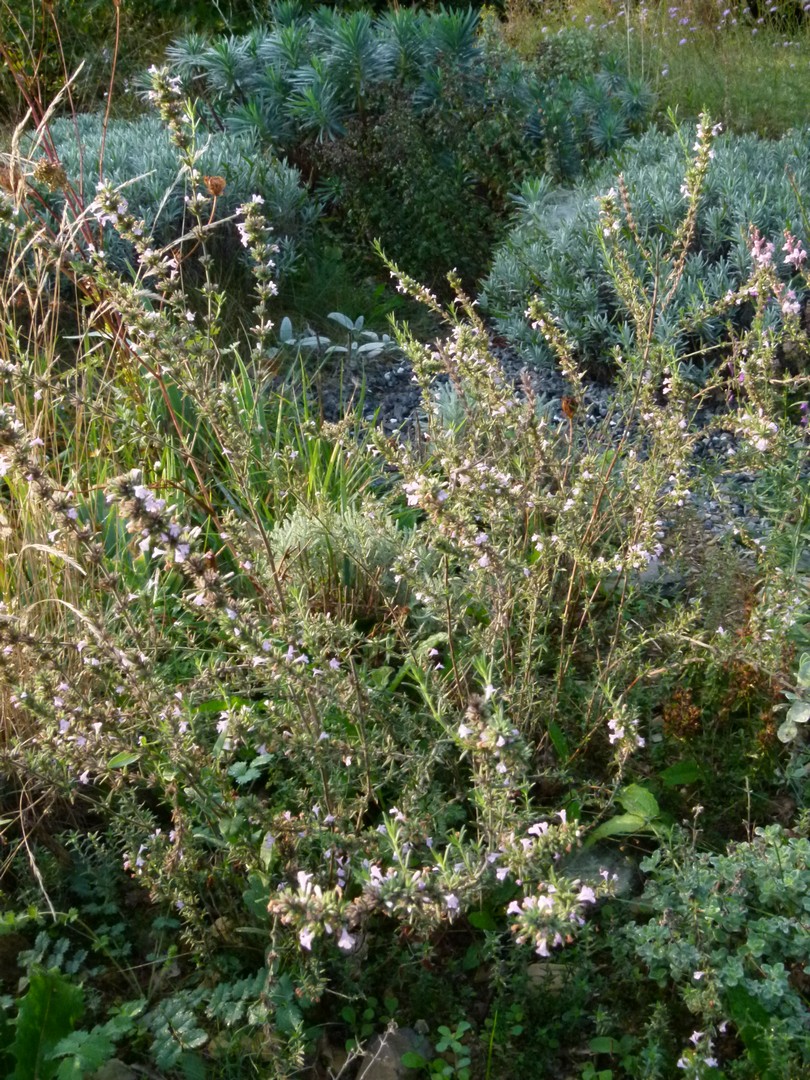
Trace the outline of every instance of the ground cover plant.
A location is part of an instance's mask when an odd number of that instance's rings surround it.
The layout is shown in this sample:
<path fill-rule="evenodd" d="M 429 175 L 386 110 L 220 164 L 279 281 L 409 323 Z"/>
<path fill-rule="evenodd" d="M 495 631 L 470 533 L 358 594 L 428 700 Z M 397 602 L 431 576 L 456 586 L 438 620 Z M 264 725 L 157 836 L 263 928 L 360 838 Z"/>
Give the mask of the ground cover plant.
<path fill-rule="evenodd" d="M 564 393 L 548 396 L 501 365 L 502 342 L 452 274 L 447 301 L 377 251 L 391 282 L 439 328 L 427 339 L 401 320 L 386 340 L 338 311 L 322 315 L 347 337 L 330 355 L 345 364 L 356 354 L 410 364 L 422 397 L 414 421 L 391 433 L 349 397 L 338 422 L 324 423 L 310 405 L 314 345 L 279 308 L 276 207 L 255 191 L 221 217 L 203 149 L 208 101 L 188 100 L 170 70 L 154 68 L 149 90 L 176 156 L 184 231 L 155 241 L 149 209 L 117 175 L 54 207 L 23 131 L 11 141 L 2 201 L 0 384 L 0 783 L 3 914 L 0 927 L 0 1063 L 8 1076 L 358 1077 L 387 1035 L 403 1068 L 430 1077 L 801 1077 L 808 1062 L 808 728 L 807 235 L 802 207 L 771 181 L 774 217 L 731 179 L 720 209 L 739 249 L 738 273 L 717 293 L 697 291 L 693 260 L 714 223 L 725 142 L 709 117 L 679 131 L 685 151 L 652 134 L 661 183 L 681 195 L 656 235 L 661 206 L 640 185 L 596 185 L 592 228 L 602 293 L 625 323 L 609 357 L 610 393 L 598 410 L 567 301 L 542 279 L 520 302 Z M 714 319 L 722 330 L 722 359 L 692 372 L 668 323 L 674 309 L 688 341 Z M 232 229 L 254 270 L 249 293 L 225 287 L 216 233 Z M 703 508 L 732 502 L 741 483 L 763 529 L 744 513 L 722 531 L 704 524 Z M 778 176 L 792 144 L 739 143 L 766 176 Z M 523 194 L 526 229 L 552 180 L 548 165 Z M 576 36 L 545 62 L 557 77 L 581 47 Z"/>

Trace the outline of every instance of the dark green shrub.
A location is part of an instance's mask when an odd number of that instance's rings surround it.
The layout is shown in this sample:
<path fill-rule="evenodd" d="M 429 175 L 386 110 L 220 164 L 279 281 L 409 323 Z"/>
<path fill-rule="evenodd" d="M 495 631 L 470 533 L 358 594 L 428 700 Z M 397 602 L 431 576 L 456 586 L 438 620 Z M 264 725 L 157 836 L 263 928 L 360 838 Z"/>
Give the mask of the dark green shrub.
<path fill-rule="evenodd" d="M 325 7 L 305 16 L 299 7 L 276 8 L 274 24 L 241 37 L 219 37 L 209 42 L 190 34 L 168 48 L 169 61 L 190 92 L 201 95 L 207 118 L 281 149 L 328 190 L 338 232 L 351 245 L 380 236 L 387 250 L 413 273 L 435 284 L 454 265 L 469 283 L 485 271 L 490 248 L 501 227 L 506 194 L 527 175 L 546 169 L 567 178 L 582 172 L 583 162 L 612 152 L 647 120 L 653 97 L 644 83 L 632 82 L 614 65 L 583 82 L 594 57 L 583 63 L 578 38 L 560 38 L 558 60 L 532 66 L 505 44 L 496 20 L 470 9 L 424 12 L 402 8 L 375 19 L 363 11 L 345 16 Z"/>
<path fill-rule="evenodd" d="M 411 111 L 393 102 L 379 124 L 364 130 L 359 124 L 351 124 L 344 140 L 321 147 L 317 158 L 330 178 L 331 204 L 339 214 L 337 227 L 344 243 L 365 248 L 371 257 L 373 240 L 379 237 L 386 251 L 396 251 L 408 270 L 423 276 L 433 284 L 441 280 L 448 267 L 456 266 L 465 279 L 474 278 L 484 266 L 492 242 L 492 216 L 486 203 L 451 155 L 437 155 L 437 144 L 424 130 Z"/>

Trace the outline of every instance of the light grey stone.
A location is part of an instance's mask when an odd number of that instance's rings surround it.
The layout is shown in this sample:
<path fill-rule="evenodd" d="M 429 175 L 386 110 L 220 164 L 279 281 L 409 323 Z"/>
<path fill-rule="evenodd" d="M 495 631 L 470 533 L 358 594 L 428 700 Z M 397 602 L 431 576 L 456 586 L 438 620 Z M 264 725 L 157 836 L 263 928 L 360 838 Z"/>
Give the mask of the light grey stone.
<path fill-rule="evenodd" d="M 358 1075 L 358 1080 L 406 1080 L 420 1076 L 422 1071 L 408 1068 L 402 1064 L 402 1056 L 409 1052 L 417 1053 L 427 1060 L 431 1059 L 433 1052 L 431 1045 L 425 1036 L 408 1027 L 391 1028 L 382 1035 L 375 1036 L 368 1045 L 365 1051 L 363 1064 Z"/>

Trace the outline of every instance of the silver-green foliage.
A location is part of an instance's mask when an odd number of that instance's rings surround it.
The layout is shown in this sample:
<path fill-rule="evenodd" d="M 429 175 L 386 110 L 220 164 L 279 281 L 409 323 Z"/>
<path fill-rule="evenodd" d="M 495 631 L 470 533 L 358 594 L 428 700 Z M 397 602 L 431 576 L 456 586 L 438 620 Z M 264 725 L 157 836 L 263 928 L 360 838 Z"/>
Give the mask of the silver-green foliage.
<path fill-rule="evenodd" d="M 288 147 L 310 134 L 319 141 L 341 137 L 348 115 L 364 116 L 374 92 L 385 84 L 422 110 L 448 98 L 447 74 L 474 76 L 466 88 L 485 107 L 493 107 L 493 88 L 501 109 L 521 111 L 529 139 L 550 142 L 555 167 L 565 175 L 578 172 L 588 151 L 610 152 L 647 120 L 654 99 L 644 81 L 630 80 L 616 64 L 579 85 L 584 76 L 600 67 L 589 37 L 571 30 L 548 39 L 535 62 L 526 63 L 505 46 L 491 17 L 484 20 L 474 8 L 422 12 L 409 8 L 386 12 L 374 20 L 365 10 L 346 15 L 322 6 L 306 18 L 298 11 L 275 9 L 273 25 L 240 37 L 219 37 L 207 43 L 194 32 L 175 41 L 167 51 L 168 59 L 191 93 L 202 93 L 234 130 L 250 130 L 264 140 Z M 487 85 L 490 68 L 502 66 L 508 53 L 511 84 Z"/>
<path fill-rule="evenodd" d="M 790 703 L 785 719 L 779 728 L 777 734 L 780 741 L 787 743 L 791 742 L 799 736 L 799 725 L 807 724 L 810 719 L 810 654 L 803 654 L 800 659 L 797 675 L 797 692 L 789 692 L 785 695 Z"/>
<path fill-rule="evenodd" d="M 402 601 L 392 568 L 407 546 L 407 536 L 397 525 L 396 521 L 373 501 L 365 505 L 341 509 L 324 502 L 311 507 L 299 507 L 275 526 L 270 541 L 275 559 L 288 583 L 312 601 L 320 597 L 333 603 L 337 600 L 357 616 L 363 612 Z"/>
<path fill-rule="evenodd" d="M 202 174 L 224 177 L 227 185 L 217 204 L 217 218 L 228 216 L 254 193 L 262 195 L 280 240 L 280 270 L 290 267 L 307 241 L 320 212 L 319 203 L 310 196 L 297 169 L 266 151 L 259 150 L 249 133 L 211 132 L 201 143 L 197 166 Z M 188 190 L 166 128 L 157 116 L 152 115 L 133 120 L 110 120 L 103 143 L 103 176 L 114 185 L 126 184 L 123 193 L 133 214 L 145 220 L 145 228 L 159 244 L 177 239 L 188 226 L 185 200 Z M 96 113 L 56 119 L 50 126 L 50 133 L 70 184 L 89 200 L 94 197 L 102 145 L 102 117 Z M 110 236 L 113 254 L 122 257 L 129 253 L 118 237 Z M 58 194 L 46 196 L 58 207 L 63 197 Z"/>
<path fill-rule="evenodd" d="M 661 255 L 687 213 L 688 204 L 679 179 L 689 150 L 679 136 L 652 130 L 627 144 L 619 157 L 598 173 L 567 190 L 523 185 L 511 234 L 497 253 L 482 295 L 487 311 L 498 318 L 503 332 L 541 361 L 549 356 L 539 336 L 528 329 L 524 315 L 529 300 L 537 292 L 584 362 L 594 365 L 607 362 L 616 345 L 626 349 L 633 336 L 629 314 L 617 295 L 599 225 L 597 197 L 615 186 L 620 169 L 632 202 L 632 215 L 640 240 L 653 256 Z M 810 199 L 810 168 L 807 157 L 808 136 L 805 131 L 773 143 L 753 136 L 722 136 L 717 140 L 698 215 L 697 230 L 673 304 L 657 325 L 658 339 L 681 355 L 725 341 L 725 321 L 706 310 L 746 279 L 752 267 L 748 239 L 751 225 L 777 244 L 776 258 L 783 281 L 791 277 L 791 267 L 781 263 L 780 238 L 786 228 L 802 236 L 802 214 L 797 195 Z M 640 270 L 645 260 L 626 220 L 622 233 L 633 266 Z M 750 313 L 746 305 L 739 305 L 734 320 L 739 327 Z"/>

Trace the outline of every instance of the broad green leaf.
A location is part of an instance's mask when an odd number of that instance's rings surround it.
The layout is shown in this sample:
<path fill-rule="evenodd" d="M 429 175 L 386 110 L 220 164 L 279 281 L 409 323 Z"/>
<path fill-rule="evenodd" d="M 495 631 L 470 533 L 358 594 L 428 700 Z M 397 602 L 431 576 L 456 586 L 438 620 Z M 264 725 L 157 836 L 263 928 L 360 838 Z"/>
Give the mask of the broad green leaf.
<path fill-rule="evenodd" d="M 743 987 L 738 985 L 727 989 L 724 994 L 725 1001 L 729 1015 L 737 1028 L 751 1062 L 757 1068 L 760 1080 L 775 1080 L 776 1073 L 772 1067 L 772 1060 L 768 1048 L 768 1030 L 772 1019 L 761 1003 L 756 999 Z"/>
<path fill-rule="evenodd" d="M 601 839 L 612 836 L 627 835 L 649 831 L 649 822 L 642 816 L 630 813 L 626 813 L 612 818 L 600 825 L 589 835 L 585 846 L 589 846 Z"/>
<path fill-rule="evenodd" d="M 208 1074 L 205 1061 L 198 1054 L 186 1051 L 181 1056 L 179 1060 L 178 1065 L 184 1080 L 205 1080 Z"/>
<path fill-rule="evenodd" d="M 56 970 L 47 971 L 39 970 L 32 973 L 27 993 L 19 1002 L 15 1038 L 9 1049 L 17 1067 L 9 1080 L 52 1080 L 56 1075 L 58 1064 L 53 1058 L 54 1049 L 75 1027 L 83 1012 L 84 1002 L 81 988 L 72 984 Z"/>
<path fill-rule="evenodd" d="M 270 896 L 270 891 L 269 887 L 258 874 L 251 874 L 248 880 L 248 887 L 243 891 L 242 896 L 246 906 L 257 920 L 268 920 L 267 908 Z"/>
<path fill-rule="evenodd" d="M 471 971 L 481 966 L 484 959 L 480 943 L 476 941 L 471 944 L 466 951 L 462 963 L 462 967 L 464 971 Z"/>
<path fill-rule="evenodd" d="M 554 721 L 550 721 L 548 725 L 548 733 L 553 746 L 559 757 L 563 761 L 567 761 L 570 756 L 570 752 L 567 740 L 558 724 Z"/>
<path fill-rule="evenodd" d="M 421 1055 L 414 1051 L 406 1051 L 401 1058 L 401 1064 L 405 1067 L 411 1069 L 422 1069 L 428 1064 L 427 1060 Z"/>
<path fill-rule="evenodd" d="M 620 1052 L 620 1043 L 609 1037 L 596 1037 L 589 1041 L 588 1046 L 592 1053 L 597 1054 L 614 1054 Z"/>
<path fill-rule="evenodd" d="M 468 921 L 476 929 L 493 931 L 497 929 L 497 925 L 490 911 L 486 910 L 472 912 L 468 914 Z"/>
<path fill-rule="evenodd" d="M 696 782 L 700 777 L 700 770 L 698 764 L 692 760 L 687 760 L 675 764 L 665 769 L 659 774 L 661 779 L 666 787 L 673 787 L 687 785 Z"/>
<path fill-rule="evenodd" d="M 141 755 L 140 751 L 122 751 L 114 756 L 108 763 L 108 768 L 117 769 L 126 767 L 135 763 L 140 759 Z"/>
<path fill-rule="evenodd" d="M 658 804 L 654 796 L 646 789 L 636 784 L 630 784 L 618 794 L 617 799 L 628 813 L 638 815 L 650 822 L 658 817 L 660 812 Z"/>
<path fill-rule="evenodd" d="M 388 683 L 391 675 L 393 672 L 393 668 L 383 664 L 382 666 L 369 670 L 367 676 L 370 682 L 378 689 L 384 689 Z"/>
<path fill-rule="evenodd" d="M 794 724 L 803 724 L 810 721 L 810 703 L 800 701 L 796 701 L 789 709 L 786 718 Z"/>
<path fill-rule="evenodd" d="M 431 649 L 440 647 L 448 642 L 448 635 L 446 631 L 441 631 L 430 635 L 420 642 L 418 648 L 419 655 L 427 655 Z"/>
<path fill-rule="evenodd" d="M 242 705 L 250 705 L 251 702 L 249 698 L 234 695 L 226 698 L 220 698 L 212 699 L 202 702 L 195 706 L 194 710 L 196 714 L 203 714 L 218 713 L 224 710 Z"/>
<path fill-rule="evenodd" d="M 10 1074 L 11 1068 L 11 1062 L 9 1056 L 9 1050 L 15 1031 L 4 1008 L 0 1012 L 0 1075 Z"/>
<path fill-rule="evenodd" d="M 800 660 L 798 675 L 798 685 L 803 688 L 810 688 L 810 654 L 803 654 Z"/>

